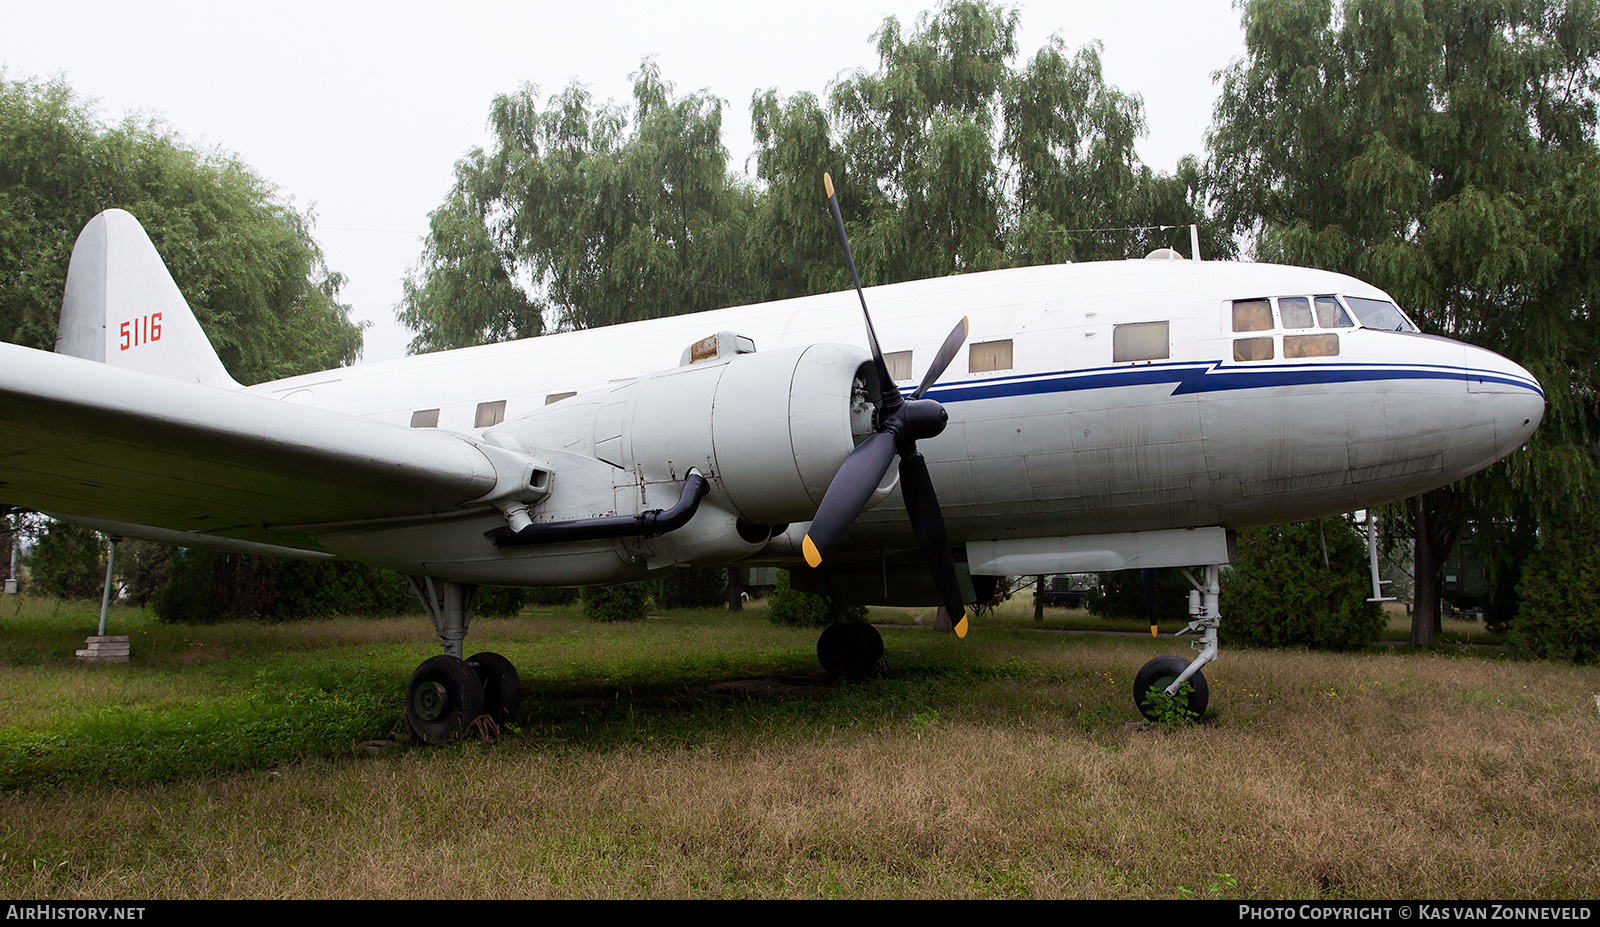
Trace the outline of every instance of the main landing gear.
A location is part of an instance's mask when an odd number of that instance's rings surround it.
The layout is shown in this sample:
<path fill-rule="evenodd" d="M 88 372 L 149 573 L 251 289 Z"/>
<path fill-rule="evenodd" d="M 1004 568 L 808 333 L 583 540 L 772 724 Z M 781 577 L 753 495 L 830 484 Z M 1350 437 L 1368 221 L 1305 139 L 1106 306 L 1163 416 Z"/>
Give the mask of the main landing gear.
<path fill-rule="evenodd" d="M 1192 719 L 1203 716 L 1209 704 L 1209 688 L 1200 667 L 1216 659 L 1218 651 L 1218 629 L 1221 618 L 1218 606 L 1220 590 L 1220 565 L 1202 567 L 1202 578 L 1198 579 L 1187 568 L 1182 571 L 1194 588 L 1190 595 L 1190 613 L 1193 619 L 1177 635 L 1198 631 L 1201 638 L 1190 642 L 1200 653 L 1191 661 L 1172 655 L 1159 656 L 1145 664 L 1135 676 L 1133 695 L 1137 708 L 1148 720 L 1160 720 L 1171 715 L 1168 709 L 1150 699 L 1151 688 L 1155 688 L 1172 698 L 1171 707 L 1187 712 Z M 1146 582 L 1147 598 L 1153 599 L 1152 582 Z M 1192 688 L 1188 693 L 1180 694 L 1185 682 Z M 1157 625 L 1152 617 L 1151 627 L 1153 635 Z"/>
<path fill-rule="evenodd" d="M 432 746 L 458 738 L 483 716 L 500 725 L 515 719 L 521 698 L 521 681 L 513 665 L 504 657 L 494 652 L 481 652 L 463 660 L 461 656 L 477 586 L 422 577 L 411 577 L 408 592 L 422 603 L 431 618 L 446 653 L 425 660 L 412 675 L 406 693 L 406 722 L 419 739 Z"/>
<path fill-rule="evenodd" d="M 878 666 L 884 654 L 883 638 L 872 625 L 864 621 L 837 621 L 826 628 L 820 636 L 817 647 L 819 661 L 831 679 L 855 679 L 870 675 Z"/>

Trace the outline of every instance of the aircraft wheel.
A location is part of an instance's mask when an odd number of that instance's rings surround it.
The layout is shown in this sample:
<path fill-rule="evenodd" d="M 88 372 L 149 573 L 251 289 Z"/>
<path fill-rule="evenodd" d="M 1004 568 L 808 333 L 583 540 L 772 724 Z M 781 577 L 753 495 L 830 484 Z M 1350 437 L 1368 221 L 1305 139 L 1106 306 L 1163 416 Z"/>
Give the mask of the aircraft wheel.
<path fill-rule="evenodd" d="M 448 655 L 439 655 L 424 661 L 412 675 L 407 689 L 406 708 L 410 728 L 426 743 L 432 745 L 442 744 L 458 737 L 484 710 L 484 686 L 477 675 L 465 661 Z"/>
<path fill-rule="evenodd" d="M 1152 686 L 1164 689 L 1186 669 L 1190 661 L 1176 655 L 1165 655 L 1147 662 L 1136 675 L 1133 688 L 1135 704 L 1142 715 L 1152 721 L 1160 719 L 1154 708 L 1146 703 L 1146 695 Z M 1208 707 L 1209 697 L 1208 685 L 1202 673 L 1197 671 L 1188 681 L 1194 690 L 1188 695 L 1187 709 L 1197 718 L 1203 715 Z"/>
<path fill-rule="evenodd" d="M 869 623 L 858 621 L 845 621 L 832 624 L 823 631 L 817 646 L 819 660 L 830 678 L 859 678 L 869 674 L 876 666 L 883 654 L 882 636 Z"/>
<path fill-rule="evenodd" d="M 512 663 L 500 654 L 492 652 L 481 652 L 468 658 L 466 662 L 475 672 L 483 685 L 484 701 L 483 713 L 487 714 L 498 724 L 503 724 L 516 718 L 521 698 L 520 676 Z"/>

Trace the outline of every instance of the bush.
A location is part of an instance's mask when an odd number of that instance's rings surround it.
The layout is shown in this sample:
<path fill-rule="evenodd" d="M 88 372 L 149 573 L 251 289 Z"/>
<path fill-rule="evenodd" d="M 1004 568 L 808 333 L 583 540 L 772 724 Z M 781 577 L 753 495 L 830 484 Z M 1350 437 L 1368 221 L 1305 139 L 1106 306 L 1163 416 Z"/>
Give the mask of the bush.
<path fill-rule="evenodd" d="M 767 598 L 769 620 L 776 624 L 800 627 L 814 627 L 830 625 L 834 620 L 864 620 L 868 614 L 865 606 L 844 606 L 837 616 L 830 610 L 828 602 L 823 596 L 792 589 L 789 571 L 779 570 L 775 591 Z"/>
<path fill-rule="evenodd" d="M 1593 518 L 1572 512 L 1555 523 L 1540 526 L 1541 543 L 1528 561 L 1519 587 L 1520 607 L 1511 627 L 1511 644 L 1520 652 L 1540 658 L 1566 660 L 1581 664 L 1600 661 L 1600 531 Z"/>
<path fill-rule="evenodd" d="M 196 549 L 179 550 L 171 562 L 169 582 L 151 597 L 150 606 L 160 621 L 168 623 L 201 624 L 258 617 L 269 606 L 272 593 L 272 578 L 269 558 Z"/>
<path fill-rule="evenodd" d="M 1364 543 L 1356 528 L 1343 518 L 1329 518 L 1320 522 L 1327 539 L 1327 566 L 1317 521 L 1242 531 L 1238 537 L 1238 557 L 1233 570 L 1225 571 L 1220 606 L 1222 614 L 1221 634 L 1228 642 L 1272 646 L 1306 646 L 1318 649 L 1347 650 L 1361 648 L 1375 639 L 1387 622 L 1379 604 L 1366 601 L 1370 593 L 1370 579 Z"/>
<path fill-rule="evenodd" d="M 267 599 L 260 613 L 262 617 L 277 619 L 315 618 L 348 615 L 367 617 L 384 617 L 422 611 L 419 603 L 407 595 L 407 579 L 398 572 L 369 564 L 347 561 L 280 559 L 268 561 L 263 567 L 269 570 L 271 582 Z"/>
<path fill-rule="evenodd" d="M 649 600 L 648 582 L 621 585 L 585 587 L 580 595 L 585 617 L 598 622 L 636 621 L 644 619 Z"/>

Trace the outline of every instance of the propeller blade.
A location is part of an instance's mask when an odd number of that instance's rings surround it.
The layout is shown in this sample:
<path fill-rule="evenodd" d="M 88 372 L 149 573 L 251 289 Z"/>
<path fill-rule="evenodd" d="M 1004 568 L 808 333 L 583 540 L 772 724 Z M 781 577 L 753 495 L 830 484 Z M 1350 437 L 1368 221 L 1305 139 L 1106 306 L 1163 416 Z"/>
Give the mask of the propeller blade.
<path fill-rule="evenodd" d="M 968 319 L 964 316 L 950 333 L 936 355 L 919 386 L 911 395 L 911 399 L 920 399 L 926 392 L 940 377 L 965 341 L 968 334 Z"/>
<path fill-rule="evenodd" d="M 913 451 L 909 456 L 902 456 L 900 464 L 900 488 L 914 533 L 923 552 L 942 603 L 953 621 L 956 635 L 964 639 L 968 626 L 968 617 L 960 595 L 959 586 L 942 516 L 926 463 L 921 454 Z"/>
<path fill-rule="evenodd" d="M 880 381 L 880 401 L 884 409 L 891 410 L 898 405 L 901 397 L 889 372 L 877 339 L 853 257 L 830 175 L 824 172 L 824 184 L 831 212 L 836 222 L 836 228 L 858 296 L 863 311 L 869 346 Z"/>
<path fill-rule="evenodd" d="M 823 556 L 856 519 L 887 473 L 896 453 L 895 436 L 887 431 L 873 434 L 855 448 L 834 476 L 803 541 L 802 551 L 808 564 L 814 569 L 821 564 Z"/>

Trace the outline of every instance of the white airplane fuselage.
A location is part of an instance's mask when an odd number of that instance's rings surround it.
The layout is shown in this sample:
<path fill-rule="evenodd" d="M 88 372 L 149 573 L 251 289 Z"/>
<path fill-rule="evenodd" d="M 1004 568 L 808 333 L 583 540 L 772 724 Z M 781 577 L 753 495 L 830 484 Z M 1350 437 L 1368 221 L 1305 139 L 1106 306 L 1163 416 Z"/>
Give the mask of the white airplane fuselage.
<path fill-rule="evenodd" d="M 950 414 L 944 434 L 922 441 L 953 548 L 1011 541 L 1027 566 L 1081 566 L 1086 560 L 1050 556 L 1071 538 L 1206 528 L 1231 530 L 1347 512 L 1407 497 L 1478 471 L 1520 447 L 1543 416 L 1544 394 L 1528 371 L 1489 351 L 1438 337 L 1272 315 L 1265 328 L 1237 332 L 1235 302 L 1279 297 L 1389 300 L 1380 290 L 1347 276 L 1303 268 L 1184 260 L 1146 260 L 1024 268 L 869 288 L 867 298 L 884 353 L 910 352 L 910 372 L 896 374 L 903 389 L 914 387 L 950 326 L 964 314 L 971 321 L 967 344 L 930 393 Z M 653 540 L 630 538 L 499 550 L 483 543 L 484 532 L 505 522 L 492 508 L 448 518 L 330 527 L 318 535 L 328 550 L 464 583 L 557 584 L 620 581 L 676 564 L 795 561 L 807 497 L 813 509 L 845 450 L 821 451 L 813 473 L 787 474 L 797 499 L 767 509 L 734 486 L 749 457 L 803 458 L 812 443 L 797 426 L 779 448 L 754 425 L 724 426 L 707 417 L 744 394 L 707 371 L 817 344 L 842 345 L 827 362 L 853 369 L 864 357 L 861 310 L 854 293 L 836 293 L 406 358 L 260 384 L 246 392 L 403 426 L 426 424 L 525 450 L 549 465 L 550 492 L 531 508 L 535 522 L 581 518 L 670 506 L 690 465 L 709 476 L 713 489 L 691 528 Z M 865 559 L 915 547 L 890 479 L 878 506 L 862 514 L 838 549 Z M 757 353 L 679 367 L 686 347 L 722 330 L 753 340 Z M 797 392 L 786 409 L 753 393 L 743 422 L 804 418 L 811 405 Z M 725 541 L 737 522 L 789 524 L 770 539 Z M 815 411 L 861 439 L 861 421 L 848 425 L 847 396 Z"/>

